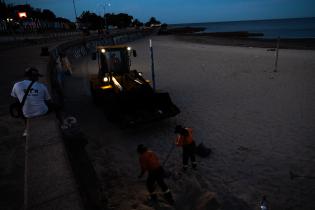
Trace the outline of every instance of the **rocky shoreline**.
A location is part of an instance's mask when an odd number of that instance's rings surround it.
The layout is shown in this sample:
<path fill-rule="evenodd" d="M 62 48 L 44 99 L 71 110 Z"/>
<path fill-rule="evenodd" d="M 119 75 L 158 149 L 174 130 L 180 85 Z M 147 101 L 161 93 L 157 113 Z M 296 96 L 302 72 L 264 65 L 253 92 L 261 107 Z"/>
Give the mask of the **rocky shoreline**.
<path fill-rule="evenodd" d="M 248 47 L 269 48 L 273 49 L 276 48 L 278 40 L 276 39 L 253 38 L 231 37 L 220 37 L 207 35 L 191 34 L 184 34 L 180 35 L 175 35 L 178 40 L 196 43 L 200 43 L 214 45 L 235 46 Z M 280 39 L 279 48 L 282 49 L 288 49 L 311 50 L 315 50 L 315 39 Z"/>
<path fill-rule="evenodd" d="M 269 39 L 263 38 L 264 34 L 260 33 L 253 33 L 246 31 L 224 32 L 203 32 L 206 28 L 198 27 L 183 27 L 179 28 L 161 29 L 158 35 L 174 35 L 178 40 L 196 43 L 209 44 L 214 45 L 235 46 L 250 47 L 269 48 L 274 49 L 277 45 L 278 39 Z M 311 50 L 315 50 L 315 38 L 305 38 L 303 39 L 280 39 L 280 49 L 296 49 Z"/>

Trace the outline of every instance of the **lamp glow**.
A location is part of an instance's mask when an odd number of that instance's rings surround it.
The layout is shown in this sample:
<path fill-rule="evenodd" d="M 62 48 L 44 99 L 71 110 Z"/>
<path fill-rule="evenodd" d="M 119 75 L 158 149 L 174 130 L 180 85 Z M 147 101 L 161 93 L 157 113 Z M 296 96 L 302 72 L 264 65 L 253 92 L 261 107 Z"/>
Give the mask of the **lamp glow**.
<path fill-rule="evenodd" d="M 26 12 L 19 12 L 18 14 L 19 18 L 27 18 L 27 16 Z"/>

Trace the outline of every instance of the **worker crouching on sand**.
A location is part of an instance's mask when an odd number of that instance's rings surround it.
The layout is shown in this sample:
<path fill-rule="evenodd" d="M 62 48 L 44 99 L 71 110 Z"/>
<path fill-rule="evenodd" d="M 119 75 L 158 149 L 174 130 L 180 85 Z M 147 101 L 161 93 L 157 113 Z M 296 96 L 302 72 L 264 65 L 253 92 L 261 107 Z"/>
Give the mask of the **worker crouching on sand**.
<path fill-rule="evenodd" d="M 196 147 L 195 143 L 193 139 L 192 132 L 192 128 L 185 128 L 180 125 L 177 125 L 175 128 L 175 133 L 178 134 L 176 140 L 176 145 L 182 147 L 183 149 L 183 170 L 186 171 L 188 167 L 188 162 L 190 158 L 192 165 L 193 169 L 196 169 L 197 165 L 195 157 L 195 153 Z"/>
<path fill-rule="evenodd" d="M 141 172 L 138 178 L 142 177 L 146 171 L 148 171 L 148 175 L 146 183 L 147 188 L 150 194 L 152 200 L 156 201 L 157 199 L 157 194 L 155 194 L 155 183 L 157 183 L 163 192 L 164 194 L 164 198 L 171 204 L 175 203 L 174 202 L 172 195 L 167 185 L 165 184 L 164 179 L 164 171 L 160 163 L 159 159 L 155 153 L 144 146 L 144 145 L 140 144 L 137 148 L 137 151 L 139 155 L 139 160 L 141 168 Z"/>

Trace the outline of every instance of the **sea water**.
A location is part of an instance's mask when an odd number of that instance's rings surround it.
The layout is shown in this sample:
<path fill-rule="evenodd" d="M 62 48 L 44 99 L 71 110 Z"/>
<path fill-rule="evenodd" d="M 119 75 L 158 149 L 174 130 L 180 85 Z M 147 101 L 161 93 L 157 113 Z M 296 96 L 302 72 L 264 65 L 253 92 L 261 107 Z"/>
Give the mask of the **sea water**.
<path fill-rule="evenodd" d="M 315 17 L 311 18 L 306 18 L 284 19 L 262 20 L 241 21 L 219 22 L 194 23 L 180 24 L 172 25 L 170 26 L 183 27 L 187 26 L 192 27 L 202 27 L 206 28 L 204 32 L 225 32 L 246 31 L 256 33 L 262 33 L 265 35 L 261 38 L 265 38 L 267 39 L 280 37 L 283 38 L 293 38 L 291 39 L 300 38 L 315 38 Z"/>

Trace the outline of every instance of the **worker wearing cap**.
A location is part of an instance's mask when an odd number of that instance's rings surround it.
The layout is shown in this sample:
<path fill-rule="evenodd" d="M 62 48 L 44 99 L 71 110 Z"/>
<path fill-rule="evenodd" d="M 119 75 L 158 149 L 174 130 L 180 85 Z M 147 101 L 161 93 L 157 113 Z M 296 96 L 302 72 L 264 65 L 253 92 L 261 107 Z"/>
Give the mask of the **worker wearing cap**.
<path fill-rule="evenodd" d="M 155 153 L 144 146 L 144 145 L 140 144 L 137 148 L 137 151 L 139 155 L 139 161 L 141 168 L 141 172 L 138 178 L 140 178 L 144 175 L 147 170 L 148 174 L 148 175 L 146 184 L 152 200 L 157 200 L 157 195 L 154 193 L 155 189 L 155 183 L 157 183 L 163 192 L 165 198 L 168 202 L 172 204 L 174 202 L 172 196 L 172 195 L 167 185 L 165 184 L 164 179 L 164 171 L 160 163 L 159 159 Z"/>
<path fill-rule="evenodd" d="M 35 67 L 30 67 L 25 70 L 25 75 L 26 79 L 22 81 L 15 83 L 11 92 L 11 96 L 15 98 L 20 102 L 21 102 L 27 89 L 33 80 L 33 83 L 29 91 L 23 107 L 22 108 L 23 114 L 25 118 L 31 118 L 42 115 L 46 114 L 48 112 L 48 108 L 46 104 L 46 102 L 50 100 L 51 98 L 48 91 L 46 86 L 42 83 L 38 81 L 40 76 L 41 78 L 42 76 Z M 27 135 L 26 129 L 23 134 L 23 137 Z"/>
<path fill-rule="evenodd" d="M 195 153 L 195 147 L 196 149 L 195 143 L 193 139 L 192 132 L 192 128 L 184 128 L 183 126 L 179 125 L 178 124 L 175 128 L 175 132 L 177 135 L 176 142 L 174 143 L 178 146 L 183 148 L 183 170 L 186 171 L 188 167 L 188 162 L 190 158 L 192 165 L 193 169 L 196 169 L 197 163 L 196 164 Z"/>

